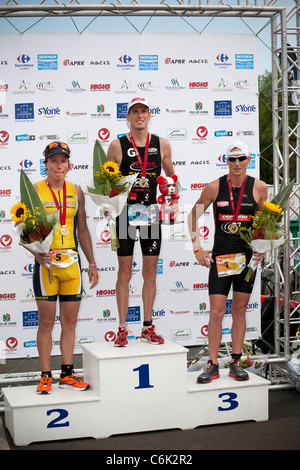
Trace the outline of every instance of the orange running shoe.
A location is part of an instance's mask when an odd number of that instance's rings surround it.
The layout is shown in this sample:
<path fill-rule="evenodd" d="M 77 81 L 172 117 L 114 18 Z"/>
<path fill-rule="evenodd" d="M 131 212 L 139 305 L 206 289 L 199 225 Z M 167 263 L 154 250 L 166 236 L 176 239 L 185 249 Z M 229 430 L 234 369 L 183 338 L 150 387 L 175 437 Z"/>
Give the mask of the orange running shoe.
<path fill-rule="evenodd" d="M 65 376 L 64 378 L 60 377 L 59 380 L 59 388 L 63 388 L 68 389 L 72 388 L 77 391 L 82 391 L 86 390 L 90 388 L 90 386 L 88 383 L 84 382 L 82 377 L 78 375 L 73 374 L 71 375 Z"/>
<path fill-rule="evenodd" d="M 39 394 L 50 394 L 52 391 L 52 377 L 46 376 L 48 375 L 43 375 L 40 380 L 39 384 L 37 387 L 36 393 Z"/>

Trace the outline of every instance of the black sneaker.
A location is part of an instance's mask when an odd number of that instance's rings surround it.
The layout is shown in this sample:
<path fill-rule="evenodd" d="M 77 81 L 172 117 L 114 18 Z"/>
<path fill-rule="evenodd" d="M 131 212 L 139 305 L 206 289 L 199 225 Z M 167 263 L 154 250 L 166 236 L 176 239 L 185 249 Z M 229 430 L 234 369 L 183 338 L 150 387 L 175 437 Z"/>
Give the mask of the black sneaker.
<path fill-rule="evenodd" d="M 219 368 L 218 364 L 212 364 L 214 363 L 210 360 L 209 360 L 205 369 L 203 373 L 199 375 L 197 379 L 197 383 L 208 383 L 215 379 L 219 378 Z"/>
<path fill-rule="evenodd" d="M 235 380 L 240 381 L 244 381 L 249 379 L 249 375 L 248 374 L 242 367 L 239 360 L 234 360 L 234 362 L 230 363 L 229 374 L 229 376 L 233 377 Z"/>

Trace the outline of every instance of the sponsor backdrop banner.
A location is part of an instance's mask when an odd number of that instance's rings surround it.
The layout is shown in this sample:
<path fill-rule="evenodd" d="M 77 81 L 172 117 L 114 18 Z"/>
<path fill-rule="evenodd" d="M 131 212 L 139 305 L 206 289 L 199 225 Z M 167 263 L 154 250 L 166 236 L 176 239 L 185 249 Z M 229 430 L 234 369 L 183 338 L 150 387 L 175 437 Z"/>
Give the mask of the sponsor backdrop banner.
<path fill-rule="evenodd" d="M 83 180 L 92 178 L 92 159 L 94 143 L 97 138 L 106 151 L 111 141 L 128 130 L 126 119 L 127 104 L 135 95 L 149 99 L 151 110 L 150 131 L 170 141 L 175 171 L 180 182 L 180 224 L 163 226 L 163 242 L 157 270 L 157 294 L 152 315 L 158 333 L 185 346 L 202 344 L 207 341 L 207 326 L 209 318 L 208 270 L 197 265 L 188 236 L 186 217 L 207 183 L 229 171 L 225 162 L 226 148 L 232 140 L 241 139 L 247 142 L 251 150 L 250 176 L 259 176 L 258 147 L 257 49 L 255 35 L 142 34 L 33 34 L 1 36 L 0 75 L 0 329 L 1 357 L 37 356 L 36 341 L 38 314 L 32 288 L 33 257 L 14 240 L 9 208 L 19 200 L 19 175 L 22 168 L 34 183 L 43 178 L 43 150 L 48 143 L 57 139 L 67 142 L 71 149 L 71 169 L 66 178 L 83 188 Z M 99 285 L 90 291 L 87 273 L 87 262 L 82 254 L 83 283 L 84 289 L 77 328 L 75 353 L 79 353 L 83 343 L 113 341 L 118 327 L 115 286 L 118 266 L 116 254 L 111 251 L 108 226 L 103 214 L 86 194 L 86 211 L 100 277 Z M 142 262 L 140 246 L 136 244 L 129 298 L 128 325 L 132 340 L 140 335 L 143 317 L 142 294 Z M 258 278 L 248 307 L 246 339 L 257 338 L 260 334 L 260 282 Z M 200 220 L 202 244 L 206 249 L 213 248 L 213 216 L 211 207 Z M 229 296 L 223 326 L 223 341 L 230 341 L 231 323 L 231 301 Z M 59 354 L 60 314 L 58 309 L 53 334 L 53 354 Z"/>

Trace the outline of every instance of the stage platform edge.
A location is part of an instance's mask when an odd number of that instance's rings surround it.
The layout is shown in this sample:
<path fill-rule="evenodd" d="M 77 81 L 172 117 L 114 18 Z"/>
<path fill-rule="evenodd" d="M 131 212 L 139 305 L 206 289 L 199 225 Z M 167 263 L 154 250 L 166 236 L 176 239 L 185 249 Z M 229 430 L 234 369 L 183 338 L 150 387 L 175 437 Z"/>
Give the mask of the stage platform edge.
<path fill-rule="evenodd" d="M 176 343 L 166 340 L 164 345 L 152 345 L 133 339 L 126 348 L 115 348 L 112 343 L 95 343 L 82 346 L 84 380 L 90 383 L 91 389 L 84 391 L 59 389 L 58 384 L 54 384 L 52 393 L 48 395 L 39 395 L 35 393 L 36 386 L 27 386 L 3 388 L 5 412 L 5 424 L 16 446 L 26 446 L 33 442 L 49 441 L 89 437 L 96 438 L 107 438 L 113 435 L 171 429 L 189 430 L 200 426 L 242 421 L 268 421 L 268 395 L 270 382 L 254 374 L 249 373 L 249 381 L 239 382 L 228 376 L 228 369 L 220 369 L 220 378 L 208 384 L 197 384 L 196 380 L 199 372 L 187 372 L 187 349 Z"/>

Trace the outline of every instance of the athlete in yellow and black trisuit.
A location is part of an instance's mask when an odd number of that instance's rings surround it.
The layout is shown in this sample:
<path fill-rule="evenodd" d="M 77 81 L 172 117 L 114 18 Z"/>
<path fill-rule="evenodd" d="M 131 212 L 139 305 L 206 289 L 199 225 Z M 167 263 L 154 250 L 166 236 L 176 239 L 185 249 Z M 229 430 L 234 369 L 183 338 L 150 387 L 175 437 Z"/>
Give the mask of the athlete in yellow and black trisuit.
<path fill-rule="evenodd" d="M 78 241 L 76 232 L 77 226 L 77 221 L 78 199 L 75 185 L 69 182 L 65 182 L 66 186 L 66 210 L 65 235 L 61 235 L 61 221 L 57 226 L 51 246 L 51 269 L 54 281 L 50 285 L 46 269 L 37 262 L 34 273 L 34 292 L 37 300 L 56 301 L 59 294 L 59 301 L 80 301 L 81 297 L 81 280 L 80 261 L 78 255 Z M 60 206 L 63 202 L 63 191 L 57 191 L 49 186 L 47 180 L 43 180 L 37 183 L 37 190 L 48 215 L 58 211 L 52 193 L 52 190 Z"/>
<path fill-rule="evenodd" d="M 52 330 L 55 322 L 57 297 L 59 298 L 61 332 L 60 343 L 62 365 L 59 383 L 59 388 L 72 388 L 76 390 L 86 390 L 90 385 L 73 373 L 73 354 L 75 342 L 75 331 L 81 296 L 81 273 L 78 252 L 78 242 L 87 259 L 89 266 L 88 274 L 91 288 L 98 284 L 98 276 L 96 264 L 94 259 L 91 239 L 86 221 L 85 202 L 82 190 L 73 184 L 64 180 L 69 168 L 69 162 L 70 150 L 66 143 L 58 142 L 53 142 L 46 147 L 44 152 L 47 175 L 46 179 L 37 183 L 35 187 L 48 214 L 59 211 L 59 220 L 49 252 L 45 254 L 34 254 L 36 260 L 33 279 L 34 290 L 39 314 L 39 325 L 37 335 L 37 345 L 42 372 L 40 382 L 37 388 L 37 393 L 42 394 L 52 393 L 52 376 L 50 366 L 50 360 L 52 345 Z M 53 276 L 53 283 L 49 282 L 46 268 L 50 263 Z"/>

